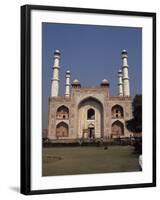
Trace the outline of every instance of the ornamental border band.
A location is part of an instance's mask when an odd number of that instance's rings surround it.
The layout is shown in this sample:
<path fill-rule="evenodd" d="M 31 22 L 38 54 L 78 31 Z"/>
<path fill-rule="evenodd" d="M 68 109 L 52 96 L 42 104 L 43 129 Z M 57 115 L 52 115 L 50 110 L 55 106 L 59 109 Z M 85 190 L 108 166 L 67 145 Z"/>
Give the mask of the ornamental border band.
<path fill-rule="evenodd" d="M 109 83 L 107 79 L 102 80 L 99 86 L 92 87 L 82 86 L 80 81 L 76 79 L 70 84 L 71 73 L 68 69 L 66 72 L 65 89 L 65 96 L 59 96 L 59 89 L 60 79 L 59 81 L 60 66 L 61 54 L 59 50 L 55 50 L 53 60 L 53 74 L 51 82 L 51 95 L 48 102 L 48 126 L 47 137 L 51 142 L 62 143 L 71 143 L 87 141 L 96 141 L 100 140 L 104 142 L 112 138 L 125 138 L 132 137 L 133 133 L 128 130 L 125 125 L 125 121 L 132 119 L 132 99 L 130 95 L 130 82 L 128 72 L 128 54 L 126 50 L 121 51 L 121 58 L 122 62 L 121 67 L 117 74 L 117 88 L 118 92 L 117 96 L 110 96 L 109 87 Z"/>

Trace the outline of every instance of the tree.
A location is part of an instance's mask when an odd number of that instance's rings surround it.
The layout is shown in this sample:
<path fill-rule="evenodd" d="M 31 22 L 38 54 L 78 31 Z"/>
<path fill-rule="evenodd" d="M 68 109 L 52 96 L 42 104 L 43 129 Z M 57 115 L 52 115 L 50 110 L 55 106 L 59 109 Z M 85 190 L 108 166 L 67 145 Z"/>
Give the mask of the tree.
<path fill-rule="evenodd" d="M 142 132 L 142 97 L 141 93 L 139 96 L 138 94 L 134 97 L 132 105 L 133 111 L 133 118 L 130 120 L 126 121 L 126 128 L 130 131 L 134 133 L 138 133 Z"/>

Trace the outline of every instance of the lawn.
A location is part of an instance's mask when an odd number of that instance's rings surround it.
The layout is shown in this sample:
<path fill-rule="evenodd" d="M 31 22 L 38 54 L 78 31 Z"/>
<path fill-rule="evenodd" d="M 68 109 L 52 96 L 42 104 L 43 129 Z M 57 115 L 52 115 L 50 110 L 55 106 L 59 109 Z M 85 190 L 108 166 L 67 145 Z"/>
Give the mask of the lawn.
<path fill-rule="evenodd" d="M 108 149 L 104 149 L 104 147 L 86 147 L 61 147 L 43 148 L 43 152 L 42 165 L 43 166 L 42 173 L 43 176 L 64 175 L 82 174 L 99 173 L 124 172 L 139 171 L 138 164 L 138 155 L 133 152 L 133 147 L 129 146 L 109 146 Z"/>

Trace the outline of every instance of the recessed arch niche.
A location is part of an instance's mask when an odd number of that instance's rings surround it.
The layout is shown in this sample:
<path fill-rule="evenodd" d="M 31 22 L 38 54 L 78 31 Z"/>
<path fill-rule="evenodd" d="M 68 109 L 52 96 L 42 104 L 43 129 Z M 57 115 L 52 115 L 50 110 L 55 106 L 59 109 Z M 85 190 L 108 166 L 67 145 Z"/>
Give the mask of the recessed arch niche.
<path fill-rule="evenodd" d="M 120 136 L 124 135 L 124 124 L 118 120 L 116 121 L 112 124 L 112 136 Z"/>
<path fill-rule="evenodd" d="M 61 122 L 57 124 L 56 129 L 56 137 L 68 137 L 69 135 L 69 129 L 68 124 L 64 122 Z"/>

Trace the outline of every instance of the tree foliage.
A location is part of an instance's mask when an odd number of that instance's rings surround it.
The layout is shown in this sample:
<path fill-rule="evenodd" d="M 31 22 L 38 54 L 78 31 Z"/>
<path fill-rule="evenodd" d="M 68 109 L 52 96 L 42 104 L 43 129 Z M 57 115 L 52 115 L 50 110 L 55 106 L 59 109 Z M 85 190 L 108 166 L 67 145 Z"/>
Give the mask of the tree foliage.
<path fill-rule="evenodd" d="M 133 100 L 132 106 L 133 110 L 133 118 L 130 120 L 126 121 L 126 128 L 130 131 L 136 133 L 142 132 L 142 95 L 136 95 Z"/>

